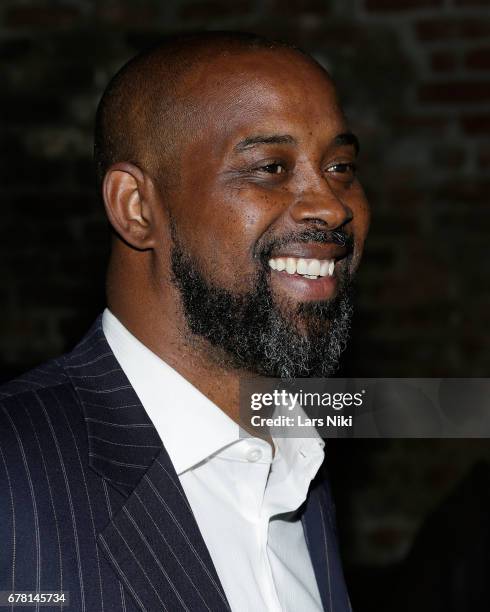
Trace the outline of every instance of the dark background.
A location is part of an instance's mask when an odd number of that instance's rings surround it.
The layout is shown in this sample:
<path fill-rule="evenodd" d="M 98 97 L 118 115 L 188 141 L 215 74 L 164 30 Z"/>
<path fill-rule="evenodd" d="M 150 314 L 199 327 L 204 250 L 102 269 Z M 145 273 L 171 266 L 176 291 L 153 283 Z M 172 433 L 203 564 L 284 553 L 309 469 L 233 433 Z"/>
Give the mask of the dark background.
<path fill-rule="evenodd" d="M 0 377 L 4 380 L 71 347 L 104 306 L 104 278 L 110 237 L 95 190 L 91 157 L 93 117 L 98 99 L 109 78 L 122 63 L 169 31 L 200 28 L 249 30 L 297 43 L 329 68 L 338 85 L 353 129 L 361 139 L 360 174 L 373 208 L 372 228 L 359 280 L 358 305 L 353 338 L 343 373 L 360 376 L 466 377 L 489 376 L 490 358 L 488 350 L 490 297 L 488 280 L 490 128 L 490 0 L 235 0 L 145 0 L 61 1 L 3 0 L 0 6 L 1 125 L 0 324 Z M 354 608 L 360 612 L 390 610 L 464 611 L 490 609 L 485 582 L 490 573 L 488 441 L 482 440 L 329 441 L 328 459 L 337 505 L 341 541 Z"/>

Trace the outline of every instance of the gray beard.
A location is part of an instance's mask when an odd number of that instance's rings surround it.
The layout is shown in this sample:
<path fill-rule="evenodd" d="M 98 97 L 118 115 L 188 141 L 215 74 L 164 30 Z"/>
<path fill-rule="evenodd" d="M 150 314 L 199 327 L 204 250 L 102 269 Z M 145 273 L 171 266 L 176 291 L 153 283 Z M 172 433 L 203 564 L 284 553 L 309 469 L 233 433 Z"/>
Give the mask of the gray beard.
<path fill-rule="evenodd" d="M 212 357 L 221 367 L 245 369 L 262 375 L 290 380 L 302 377 L 330 377 L 337 371 L 341 355 L 347 344 L 351 326 L 353 284 L 351 275 L 346 272 L 339 277 L 339 291 L 331 301 L 296 304 L 295 309 L 284 307 L 287 316 L 274 300 L 269 286 L 267 269 L 263 265 L 256 275 L 253 291 L 241 296 L 216 286 L 205 278 L 200 271 L 198 262 L 185 253 L 173 232 L 174 241 L 171 258 L 174 284 L 179 290 L 187 324 L 192 333 L 207 340 L 216 349 Z"/>

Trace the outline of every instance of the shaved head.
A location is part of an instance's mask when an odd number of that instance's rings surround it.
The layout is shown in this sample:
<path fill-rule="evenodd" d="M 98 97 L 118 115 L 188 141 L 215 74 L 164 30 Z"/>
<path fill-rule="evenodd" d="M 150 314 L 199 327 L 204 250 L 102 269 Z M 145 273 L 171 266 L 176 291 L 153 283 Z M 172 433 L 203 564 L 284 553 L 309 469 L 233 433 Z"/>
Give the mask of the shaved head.
<path fill-rule="evenodd" d="M 348 124 L 330 76 L 315 60 L 294 47 L 245 33 L 212 32 L 174 36 L 126 64 L 109 84 L 98 109 L 95 155 L 106 213 L 114 231 L 107 284 L 108 306 L 135 336 L 197 386 L 229 410 L 229 393 L 241 371 L 290 377 L 331 374 L 347 339 L 351 310 L 350 291 L 369 223 L 369 209 L 356 174 L 357 141 Z"/>
<path fill-rule="evenodd" d="M 189 126 L 199 121 L 199 99 L 194 93 L 186 95 L 196 72 L 219 56 L 269 49 L 281 49 L 300 54 L 313 63 L 312 59 L 294 46 L 287 43 L 268 40 L 257 35 L 240 32 L 205 32 L 169 36 L 154 48 L 135 57 L 122 67 L 108 84 L 97 109 L 94 154 L 98 182 L 101 183 L 110 166 L 118 162 L 131 162 L 156 179 L 166 188 L 173 186 L 178 178 L 178 147 L 189 135 Z"/>

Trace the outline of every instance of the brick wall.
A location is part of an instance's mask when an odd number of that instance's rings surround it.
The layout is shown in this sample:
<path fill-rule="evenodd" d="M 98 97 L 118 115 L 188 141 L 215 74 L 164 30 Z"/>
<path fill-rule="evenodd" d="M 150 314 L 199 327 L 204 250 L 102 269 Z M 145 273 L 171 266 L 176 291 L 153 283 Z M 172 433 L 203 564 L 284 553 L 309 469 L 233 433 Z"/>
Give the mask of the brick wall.
<path fill-rule="evenodd" d="M 489 372 L 488 334 L 490 302 L 487 267 L 490 220 L 488 196 L 490 188 L 490 9 L 488 0 L 309 0 L 168 1 L 4 0 L 0 6 L 0 55 L 2 60 L 0 196 L 3 210 L 0 228 L 1 274 L 0 363 L 4 378 L 69 347 L 80 335 L 103 304 L 103 281 L 108 249 L 108 232 L 94 189 L 91 156 L 92 122 L 97 100 L 108 78 L 124 61 L 166 32 L 187 28 L 244 29 L 288 39 L 305 48 L 327 65 L 338 83 L 351 122 L 362 141 L 361 176 L 373 206 L 373 226 L 359 283 L 359 306 L 354 339 L 347 362 L 347 371 L 359 375 L 406 376 L 486 376 Z M 347 551 L 354 562 L 385 563 L 401 557 L 422 517 L 441 499 L 476 457 L 487 454 L 486 445 L 468 442 L 456 453 L 450 443 L 406 442 L 362 447 L 362 460 L 371 466 L 367 484 L 353 479 L 348 502 L 354 539 Z M 411 477 L 399 484 L 404 473 Z"/>

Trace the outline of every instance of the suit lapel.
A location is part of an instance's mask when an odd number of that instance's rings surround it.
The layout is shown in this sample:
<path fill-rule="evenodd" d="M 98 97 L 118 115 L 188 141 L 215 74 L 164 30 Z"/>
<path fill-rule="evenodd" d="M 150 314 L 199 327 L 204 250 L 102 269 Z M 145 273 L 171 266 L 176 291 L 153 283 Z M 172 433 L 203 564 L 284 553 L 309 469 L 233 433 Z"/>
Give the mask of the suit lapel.
<path fill-rule="evenodd" d="M 174 468 L 157 432 L 105 339 L 100 316 L 85 338 L 64 361 L 64 365 L 82 405 L 88 433 L 89 449 L 89 466 L 124 495 L 125 501 L 99 536 L 99 544 L 110 564 L 142 610 L 165 610 L 214 611 L 230 610 L 211 559 Z"/>
<path fill-rule="evenodd" d="M 333 502 L 330 495 L 327 481 L 320 476 L 313 483 L 308 496 L 302 516 L 302 521 L 307 544 L 325 612 L 352 612 L 351 606 L 346 587 L 337 542 Z"/>

